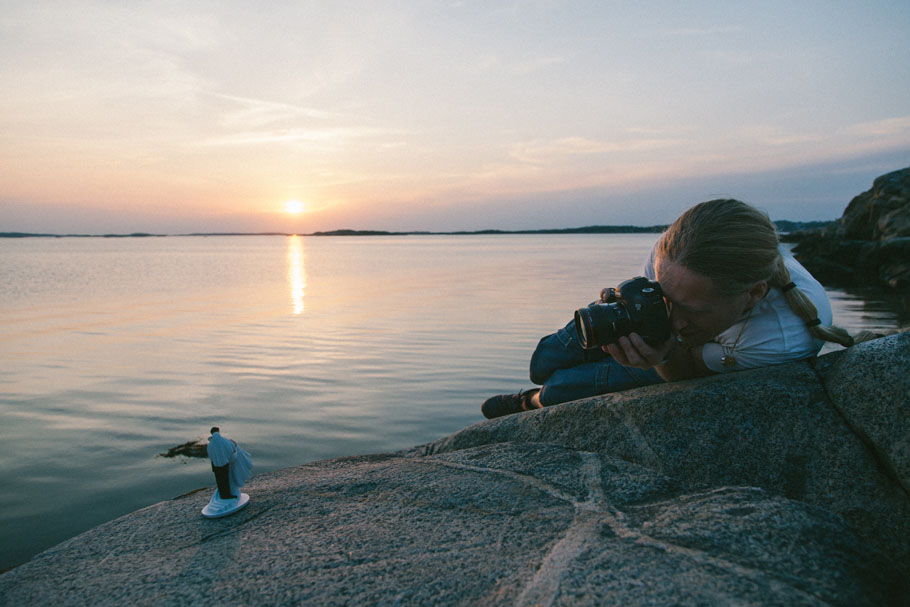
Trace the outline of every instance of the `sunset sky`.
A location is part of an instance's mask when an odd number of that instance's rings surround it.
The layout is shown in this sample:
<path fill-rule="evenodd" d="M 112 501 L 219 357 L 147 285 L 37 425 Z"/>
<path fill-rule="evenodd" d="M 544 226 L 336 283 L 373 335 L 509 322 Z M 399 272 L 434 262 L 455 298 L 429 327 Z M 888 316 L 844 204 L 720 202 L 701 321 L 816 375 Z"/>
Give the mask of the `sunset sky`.
<path fill-rule="evenodd" d="M 0 230 L 63 233 L 241 231 L 309 232 L 339 228 L 437 231 L 667 223 L 694 202 L 722 196 L 739 197 L 767 210 L 774 219 L 832 219 L 879 174 L 910 165 L 910 2 L 794 1 L 760 2 L 467 1 L 151 2 L 0 0 Z"/>

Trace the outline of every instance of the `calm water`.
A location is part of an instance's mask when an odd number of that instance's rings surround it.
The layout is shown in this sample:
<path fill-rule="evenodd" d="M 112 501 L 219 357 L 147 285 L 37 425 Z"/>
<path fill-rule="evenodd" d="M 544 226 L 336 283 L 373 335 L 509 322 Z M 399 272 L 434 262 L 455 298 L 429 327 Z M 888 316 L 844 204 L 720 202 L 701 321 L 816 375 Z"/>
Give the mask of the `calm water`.
<path fill-rule="evenodd" d="M 501 235 L 497 236 L 316 237 L 225 237 L 0 239 L 0 479 L 0 569 L 18 564 L 41 550 L 109 519 L 215 482 L 207 460 L 158 457 L 165 449 L 202 436 L 215 424 L 253 454 L 257 473 L 325 458 L 393 450 L 429 442 L 481 420 L 479 405 L 490 394 L 527 387 L 527 360 L 539 337 L 565 324 L 575 308 L 594 299 L 600 289 L 637 274 L 657 235 Z M 901 321 L 886 303 L 831 290 L 836 322 L 849 329 L 897 327 Z"/>

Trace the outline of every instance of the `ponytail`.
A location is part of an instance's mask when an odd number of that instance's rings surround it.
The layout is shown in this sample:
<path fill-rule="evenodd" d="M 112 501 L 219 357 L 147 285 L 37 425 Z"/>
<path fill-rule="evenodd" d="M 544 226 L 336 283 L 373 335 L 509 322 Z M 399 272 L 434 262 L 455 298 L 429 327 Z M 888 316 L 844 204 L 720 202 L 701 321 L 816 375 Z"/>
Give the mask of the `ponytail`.
<path fill-rule="evenodd" d="M 778 287 L 784 295 L 789 306 L 794 313 L 805 322 L 809 333 L 814 338 L 837 343 L 846 347 L 853 346 L 856 341 L 846 330 L 835 326 L 823 326 L 818 318 L 818 312 L 812 300 L 798 287 L 791 280 L 789 269 L 785 265 L 783 257 L 779 255 L 774 273 L 769 280 L 769 286 Z"/>

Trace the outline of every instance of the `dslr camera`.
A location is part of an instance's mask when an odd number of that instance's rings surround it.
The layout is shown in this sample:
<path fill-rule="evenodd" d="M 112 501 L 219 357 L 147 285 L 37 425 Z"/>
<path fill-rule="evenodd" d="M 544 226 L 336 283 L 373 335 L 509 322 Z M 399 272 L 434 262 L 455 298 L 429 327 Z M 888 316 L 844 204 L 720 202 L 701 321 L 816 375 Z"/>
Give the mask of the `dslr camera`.
<path fill-rule="evenodd" d="M 634 332 L 638 334 L 650 345 L 655 346 L 667 340 L 671 334 L 671 327 L 660 284 L 640 276 L 622 282 L 617 289 L 609 288 L 601 290 L 601 301 L 575 311 L 575 322 L 578 339 L 583 348 L 590 349 L 617 342 L 619 338 Z"/>

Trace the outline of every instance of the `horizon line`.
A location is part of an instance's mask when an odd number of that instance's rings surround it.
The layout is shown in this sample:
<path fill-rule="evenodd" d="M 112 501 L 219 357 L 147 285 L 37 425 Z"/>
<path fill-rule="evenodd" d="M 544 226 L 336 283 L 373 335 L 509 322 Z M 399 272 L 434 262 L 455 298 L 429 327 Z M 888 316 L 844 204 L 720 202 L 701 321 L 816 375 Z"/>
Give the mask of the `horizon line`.
<path fill-rule="evenodd" d="M 419 230 L 399 231 L 356 229 L 338 229 L 327 231 L 318 231 L 310 233 L 269 231 L 265 232 L 219 232 L 159 233 L 138 232 L 126 233 L 68 234 L 25 232 L 18 231 L 0 232 L 0 238 L 152 238 L 175 237 L 253 236 L 393 236 L 446 235 L 485 235 L 536 234 L 540 235 L 555 234 L 611 234 L 634 233 L 659 233 L 664 231 L 670 224 L 662 224 L 647 226 L 623 225 L 598 225 L 569 228 L 552 228 L 509 230 L 497 229 L 442 231 Z M 781 233 L 794 231 L 819 228 L 832 223 L 836 220 L 795 221 L 785 220 L 772 221 Z"/>

